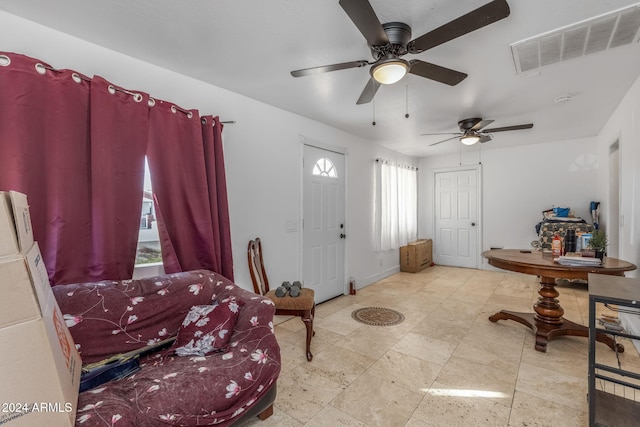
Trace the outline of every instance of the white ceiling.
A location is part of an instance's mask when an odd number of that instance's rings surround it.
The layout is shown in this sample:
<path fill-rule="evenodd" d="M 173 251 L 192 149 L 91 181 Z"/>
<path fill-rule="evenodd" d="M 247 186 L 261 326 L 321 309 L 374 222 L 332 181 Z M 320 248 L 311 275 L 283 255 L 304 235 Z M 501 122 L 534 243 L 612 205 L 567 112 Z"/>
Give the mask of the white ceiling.
<path fill-rule="evenodd" d="M 491 128 L 534 122 L 534 129 L 495 134 L 493 141 L 482 145 L 483 149 L 551 141 L 596 135 L 640 72 L 640 46 L 636 43 L 545 67 L 527 77 L 517 75 L 509 45 L 516 42 L 634 4 L 638 0 L 508 0 L 511 10 L 509 17 L 417 55 L 407 55 L 405 59 L 416 58 L 467 73 L 467 79 L 453 87 L 412 75 L 391 86 L 382 86 L 371 104 L 359 105 L 355 103 L 369 78 L 368 68 L 357 68 L 298 78 L 290 76 L 291 70 L 371 58 L 366 41 L 336 0 L 55 0 L 1 0 L 0 9 L 94 43 L 333 126 L 409 155 L 427 156 L 459 151 L 459 142 L 454 140 L 432 147 L 428 146 L 443 137 L 419 135 L 423 133 L 457 132 L 457 120 L 469 117 L 481 117 L 495 120 Z M 415 38 L 485 4 L 490 0 L 369 0 L 381 23 L 399 21 L 410 24 Z M 554 104 L 554 97 L 569 95 L 573 98 L 568 103 Z M 371 125 L 375 110 L 376 127 Z M 463 149 L 476 150 L 480 144 Z"/>

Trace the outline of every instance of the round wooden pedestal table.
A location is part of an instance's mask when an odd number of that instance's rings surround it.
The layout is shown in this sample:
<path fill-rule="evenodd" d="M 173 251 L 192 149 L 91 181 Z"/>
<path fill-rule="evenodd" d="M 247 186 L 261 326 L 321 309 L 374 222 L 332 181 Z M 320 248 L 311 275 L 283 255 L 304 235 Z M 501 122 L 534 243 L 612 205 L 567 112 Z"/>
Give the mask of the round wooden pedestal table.
<path fill-rule="evenodd" d="M 602 266 L 595 267 L 579 266 L 567 266 L 558 264 L 551 258 L 543 257 L 542 252 L 536 251 L 512 249 L 487 250 L 482 254 L 492 266 L 506 270 L 539 276 L 540 280 L 539 298 L 533 306 L 534 313 L 522 313 L 503 310 L 489 317 L 489 321 L 496 322 L 500 320 L 514 320 L 532 329 L 536 336 L 535 349 L 546 353 L 547 343 L 555 337 L 566 335 L 588 337 L 588 328 L 563 318 L 564 311 L 559 302 L 559 293 L 556 287 L 556 278 L 587 280 L 589 273 L 623 276 L 625 272 L 636 269 L 635 265 L 626 261 L 613 258 L 605 257 Z M 615 349 L 616 344 L 611 337 L 603 333 L 598 333 L 596 340 L 607 344 L 610 348 Z M 617 343 L 618 352 L 624 352 L 624 347 Z"/>

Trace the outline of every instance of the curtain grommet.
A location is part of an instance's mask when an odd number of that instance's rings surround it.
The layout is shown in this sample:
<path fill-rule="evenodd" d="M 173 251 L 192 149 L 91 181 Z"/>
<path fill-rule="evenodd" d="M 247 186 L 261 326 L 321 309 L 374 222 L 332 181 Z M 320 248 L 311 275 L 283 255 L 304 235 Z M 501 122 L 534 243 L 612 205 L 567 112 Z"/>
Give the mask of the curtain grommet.
<path fill-rule="evenodd" d="M 172 105 L 171 108 L 172 113 L 177 113 L 177 109 L 175 105 Z"/>
<path fill-rule="evenodd" d="M 115 87 L 113 85 L 109 85 L 108 87 L 108 91 L 111 95 L 115 95 L 117 91 Z"/>
<path fill-rule="evenodd" d="M 149 97 L 147 102 L 149 107 L 151 107 L 155 106 L 156 102 L 154 98 Z"/>
<path fill-rule="evenodd" d="M 0 55 L 0 66 L 9 66 L 11 62 L 11 60 L 9 56 L 5 55 Z"/>
<path fill-rule="evenodd" d="M 192 112 L 188 112 L 187 114 L 187 118 L 191 119 L 193 117 L 193 113 Z"/>
<path fill-rule="evenodd" d="M 137 102 L 141 102 L 143 100 L 143 96 L 139 93 L 135 93 L 133 96 L 134 101 Z"/>
<path fill-rule="evenodd" d="M 79 74 L 75 73 L 72 73 L 71 78 L 72 76 L 73 81 L 77 83 L 81 83 L 82 81 L 82 79 Z"/>
<path fill-rule="evenodd" d="M 36 65 L 35 63 L 35 68 L 38 73 L 42 75 L 44 75 L 46 72 L 46 68 L 43 64 L 39 63 L 37 63 Z"/>

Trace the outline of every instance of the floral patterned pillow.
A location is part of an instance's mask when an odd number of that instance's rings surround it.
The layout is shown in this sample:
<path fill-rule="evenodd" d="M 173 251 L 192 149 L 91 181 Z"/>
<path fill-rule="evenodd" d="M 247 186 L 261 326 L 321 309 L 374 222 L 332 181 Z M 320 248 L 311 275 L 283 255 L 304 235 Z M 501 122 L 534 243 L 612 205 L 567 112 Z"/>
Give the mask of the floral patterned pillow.
<path fill-rule="evenodd" d="M 175 352 L 178 356 L 203 356 L 214 351 L 227 351 L 237 319 L 240 306 L 244 305 L 244 302 L 233 297 L 222 300 L 219 304 L 193 306 L 185 318 L 180 328 L 176 341 L 173 345 Z"/>

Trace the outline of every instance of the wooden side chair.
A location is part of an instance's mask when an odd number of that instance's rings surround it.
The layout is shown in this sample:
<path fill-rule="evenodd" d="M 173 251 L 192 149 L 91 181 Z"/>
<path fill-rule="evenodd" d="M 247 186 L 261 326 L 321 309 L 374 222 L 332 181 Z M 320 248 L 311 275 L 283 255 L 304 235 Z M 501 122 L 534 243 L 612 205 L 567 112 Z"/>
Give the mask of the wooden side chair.
<path fill-rule="evenodd" d="M 277 315 L 300 316 L 306 327 L 306 356 L 308 361 L 312 360 L 313 356 L 310 350 L 312 336 L 316 334 L 313 330 L 313 321 L 315 312 L 314 291 L 308 288 L 302 288 L 298 297 L 292 297 L 288 294 L 283 297 L 277 297 L 274 290 L 270 290 L 269 284 L 264 265 L 260 237 L 254 240 L 250 240 L 248 246 L 248 261 L 251 278 L 255 292 L 268 298 L 275 304 L 276 309 L 275 314 Z"/>

